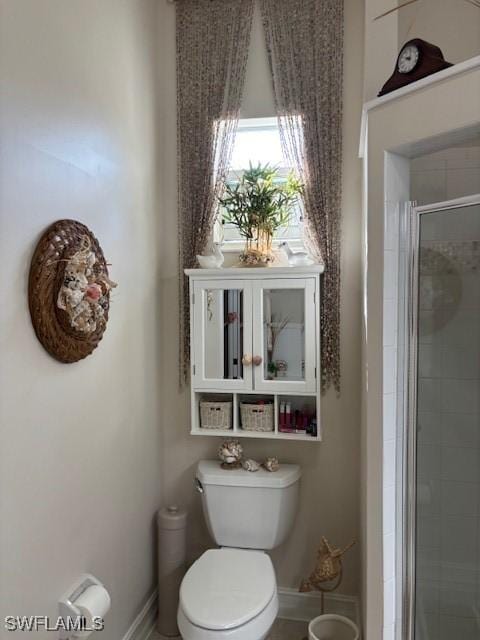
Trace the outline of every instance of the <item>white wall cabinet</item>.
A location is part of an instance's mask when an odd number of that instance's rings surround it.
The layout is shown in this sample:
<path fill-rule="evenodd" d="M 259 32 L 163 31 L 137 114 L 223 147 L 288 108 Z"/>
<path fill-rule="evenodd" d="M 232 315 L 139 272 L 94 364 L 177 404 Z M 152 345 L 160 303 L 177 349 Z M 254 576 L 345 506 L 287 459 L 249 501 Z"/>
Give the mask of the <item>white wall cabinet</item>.
<path fill-rule="evenodd" d="M 204 269 L 186 270 L 190 280 L 191 332 L 192 433 L 199 435 L 225 435 L 316 440 L 320 440 L 320 315 L 319 310 L 321 265 L 301 268 Z M 200 407 L 203 401 L 223 401 L 232 403 L 232 419 L 228 429 L 207 428 L 202 424 Z M 273 422 L 269 431 L 248 430 L 241 407 L 246 404 L 258 404 L 260 408 L 265 405 L 273 407 Z"/>

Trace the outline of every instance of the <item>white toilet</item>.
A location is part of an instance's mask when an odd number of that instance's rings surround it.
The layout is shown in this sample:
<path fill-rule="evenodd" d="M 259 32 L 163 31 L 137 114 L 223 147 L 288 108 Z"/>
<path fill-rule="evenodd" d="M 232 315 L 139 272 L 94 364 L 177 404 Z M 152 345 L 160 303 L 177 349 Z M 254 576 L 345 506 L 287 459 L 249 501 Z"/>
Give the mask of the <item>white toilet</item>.
<path fill-rule="evenodd" d="M 178 626 L 183 640 L 262 640 L 266 638 L 278 613 L 278 601 L 275 572 L 269 556 L 263 552 L 281 544 L 290 532 L 296 514 L 301 471 L 299 465 L 282 465 L 277 472 L 272 473 L 262 469 L 252 473 L 244 470 L 223 470 L 217 461 L 200 461 L 196 476 L 197 488 L 201 494 L 204 514 L 211 534 L 221 548 L 206 551 L 189 569 L 181 583 L 178 616 Z"/>

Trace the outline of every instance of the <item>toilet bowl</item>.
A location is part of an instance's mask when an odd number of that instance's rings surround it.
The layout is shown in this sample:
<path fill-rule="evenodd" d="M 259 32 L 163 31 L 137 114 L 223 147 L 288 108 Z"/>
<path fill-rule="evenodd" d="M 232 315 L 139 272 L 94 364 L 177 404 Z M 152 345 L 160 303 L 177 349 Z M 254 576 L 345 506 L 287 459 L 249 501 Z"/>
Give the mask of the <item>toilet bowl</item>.
<path fill-rule="evenodd" d="M 178 614 L 178 626 L 183 640 L 265 640 L 278 613 L 278 600 L 274 570 L 269 556 L 261 551 L 226 548 L 208 550 L 194 563 L 185 576 L 180 591 L 180 600 Z"/>

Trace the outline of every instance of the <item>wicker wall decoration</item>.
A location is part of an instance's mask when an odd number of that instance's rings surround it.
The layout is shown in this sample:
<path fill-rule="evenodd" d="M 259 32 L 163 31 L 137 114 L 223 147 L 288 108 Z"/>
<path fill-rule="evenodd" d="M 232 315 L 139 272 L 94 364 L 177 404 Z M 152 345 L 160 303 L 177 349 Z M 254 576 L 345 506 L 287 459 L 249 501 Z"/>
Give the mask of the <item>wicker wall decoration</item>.
<path fill-rule="evenodd" d="M 108 319 L 110 300 L 110 290 L 117 285 L 109 279 L 107 264 L 97 239 L 85 225 L 77 221 L 65 219 L 55 222 L 45 231 L 37 245 L 31 262 L 28 291 L 31 319 L 38 339 L 51 356 L 64 363 L 76 362 L 91 354 L 102 338 Z"/>

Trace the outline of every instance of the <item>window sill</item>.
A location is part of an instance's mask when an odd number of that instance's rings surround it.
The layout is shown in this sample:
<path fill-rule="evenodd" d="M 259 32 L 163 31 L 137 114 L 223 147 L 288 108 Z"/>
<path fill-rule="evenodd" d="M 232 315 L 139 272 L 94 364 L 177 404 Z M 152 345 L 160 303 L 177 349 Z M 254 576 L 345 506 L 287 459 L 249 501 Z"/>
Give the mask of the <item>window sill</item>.
<path fill-rule="evenodd" d="M 245 241 L 235 240 L 229 241 L 224 241 L 220 248 L 223 253 L 239 253 L 243 251 L 245 245 Z M 280 244 L 285 241 L 288 242 L 290 248 L 295 251 L 300 250 L 305 251 L 304 244 L 301 239 L 290 239 L 280 240 L 273 240 L 273 248 L 278 249 Z"/>

